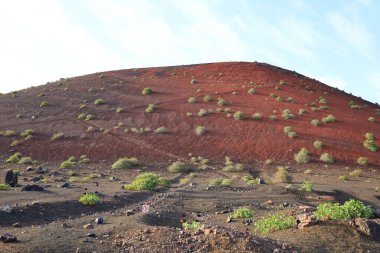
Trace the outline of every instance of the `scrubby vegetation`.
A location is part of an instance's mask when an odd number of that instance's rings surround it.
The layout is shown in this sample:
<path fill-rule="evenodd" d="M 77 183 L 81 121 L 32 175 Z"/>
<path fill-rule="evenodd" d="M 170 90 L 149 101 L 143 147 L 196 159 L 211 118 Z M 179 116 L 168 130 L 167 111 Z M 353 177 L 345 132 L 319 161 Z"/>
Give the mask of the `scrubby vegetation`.
<path fill-rule="evenodd" d="M 317 119 L 313 119 L 311 122 L 312 125 L 316 126 L 320 126 L 321 125 L 321 121 Z"/>
<path fill-rule="evenodd" d="M 179 161 L 175 162 L 172 163 L 172 164 L 167 167 L 167 170 L 172 173 L 180 173 L 185 172 L 189 170 L 189 168 L 187 164 Z"/>
<path fill-rule="evenodd" d="M 319 150 L 323 148 L 324 144 L 323 145 L 322 141 L 318 140 L 316 140 L 313 142 L 313 146 L 314 148 Z"/>
<path fill-rule="evenodd" d="M 235 112 L 233 116 L 235 120 L 243 120 L 245 117 L 244 113 L 240 111 L 236 111 L 238 112 Z"/>
<path fill-rule="evenodd" d="M 325 203 L 318 206 L 314 214 L 317 218 L 322 219 L 343 219 L 366 218 L 372 218 L 373 214 L 371 207 L 365 205 L 360 201 L 352 199 L 347 201 L 342 205 L 335 203 L 336 204 L 330 203 Z"/>
<path fill-rule="evenodd" d="M 196 221 L 194 221 L 191 223 L 186 222 L 182 223 L 182 226 L 184 230 L 197 230 L 201 227 L 201 223 Z"/>
<path fill-rule="evenodd" d="M 158 174 L 150 172 L 145 172 L 135 177 L 134 181 L 130 184 L 124 185 L 124 189 L 129 190 L 136 191 L 145 190 L 152 191 L 154 190 L 163 183 L 167 185 L 167 182 L 161 178 Z"/>
<path fill-rule="evenodd" d="M 118 160 L 114 163 L 112 165 L 112 169 L 129 169 L 134 167 L 135 166 L 139 165 L 139 162 L 137 158 L 136 157 L 132 157 L 130 158 L 126 157 Z"/>
<path fill-rule="evenodd" d="M 330 114 L 329 115 L 323 118 L 322 121 L 325 123 L 331 123 L 336 121 L 336 117 L 335 119 L 334 115 Z"/>
<path fill-rule="evenodd" d="M 321 161 L 328 163 L 334 163 L 334 160 L 332 155 L 328 153 L 323 153 L 322 155 L 321 153 L 320 160 Z"/>
<path fill-rule="evenodd" d="M 288 109 L 284 109 L 282 112 L 282 117 L 285 119 L 291 119 L 295 118 L 295 115 Z"/>
<path fill-rule="evenodd" d="M 249 92 L 247 93 L 252 95 L 257 93 L 255 89 L 253 88 L 251 88 L 247 91 Z"/>
<path fill-rule="evenodd" d="M 203 101 L 206 102 L 212 101 L 211 100 L 211 96 L 209 95 L 207 95 L 203 97 Z"/>
<path fill-rule="evenodd" d="M 79 202 L 83 204 L 84 205 L 91 205 L 91 206 L 96 204 L 96 203 L 100 202 L 100 197 L 94 193 L 88 193 L 90 194 L 85 193 L 87 194 L 82 195 L 79 200 Z"/>
<path fill-rule="evenodd" d="M 105 104 L 105 100 L 103 99 L 97 99 L 94 101 L 94 105 L 100 105 Z"/>
<path fill-rule="evenodd" d="M 158 127 L 154 132 L 158 134 L 164 134 L 168 132 L 168 130 L 164 127 Z"/>
<path fill-rule="evenodd" d="M 273 214 L 267 217 L 264 217 L 257 220 L 254 224 L 254 232 L 259 232 L 263 234 L 267 234 L 275 231 L 280 230 L 291 228 L 295 226 L 296 224 L 296 219 L 292 216 L 288 216 L 284 214 L 280 213 L 276 214 Z"/>
<path fill-rule="evenodd" d="M 302 185 L 302 189 L 309 193 L 312 192 L 313 188 L 313 185 L 311 181 L 307 180 L 305 180 Z"/>
<path fill-rule="evenodd" d="M 357 159 L 357 163 L 360 165 L 368 165 L 369 162 L 367 157 L 360 157 Z"/>
<path fill-rule="evenodd" d="M 51 138 L 51 140 L 55 140 L 62 139 L 64 137 L 64 133 L 63 132 L 59 132 L 54 134 L 53 134 Z"/>
<path fill-rule="evenodd" d="M 144 110 L 149 113 L 150 113 L 154 111 L 157 107 L 155 104 L 149 104 L 147 108 Z"/>
<path fill-rule="evenodd" d="M 286 126 L 283 128 L 283 132 L 290 138 L 295 138 L 297 135 L 295 131 L 293 130 L 291 126 Z"/>
<path fill-rule="evenodd" d="M 302 164 L 308 163 L 312 160 L 311 159 L 309 155 L 309 151 L 305 148 L 302 148 L 299 152 L 294 155 L 294 158 L 297 163 Z"/>
<path fill-rule="evenodd" d="M 374 142 L 374 137 L 373 133 L 367 133 L 366 132 L 365 137 L 366 138 L 363 143 L 363 147 L 364 147 L 369 150 L 375 152 L 377 151 L 378 147 L 375 141 Z"/>
<path fill-rule="evenodd" d="M 147 87 L 142 90 L 142 95 L 148 95 L 152 93 L 153 92 L 151 88 Z"/>
<path fill-rule="evenodd" d="M 278 165 L 277 170 L 273 178 L 273 182 L 276 183 L 288 183 L 292 181 L 292 178 L 288 171 L 286 167 L 280 166 L 279 167 Z"/>
<path fill-rule="evenodd" d="M 203 136 L 206 132 L 207 131 L 206 127 L 202 126 L 197 126 L 195 130 L 196 135 L 199 136 Z"/>
<path fill-rule="evenodd" d="M 217 178 L 209 180 L 208 186 L 212 187 L 216 187 L 222 184 L 223 180 L 223 178 Z"/>
<path fill-rule="evenodd" d="M 10 185 L 2 183 L 0 183 L 0 191 L 5 191 L 10 189 L 11 188 Z"/>
<path fill-rule="evenodd" d="M 225 165 L 222 170 L 225 172 L 236 172 L 241 171 L 245 168 L 244 167 L 242 164 L 238 163 L 234 163 L 231 159 L 230 157 L 226 156 L 225 159 Z"/>
<path fill-rule="evenodd" d="M 253 114 L 252 117 L 254 120 L 260 120 L 262 117 L 261 113 L 256 112 L 256 113 Z"/>
<path fill-rule="evenodd" d="M 243 218 L 245 219 L 254 217 L 253 216 L 253 211 L 251 211 L 251 210 L 247 208 L 242 207 L 237 209 L 236 209 L 232 214 L 230 217 L 235 219 L 239 219 Z"/>

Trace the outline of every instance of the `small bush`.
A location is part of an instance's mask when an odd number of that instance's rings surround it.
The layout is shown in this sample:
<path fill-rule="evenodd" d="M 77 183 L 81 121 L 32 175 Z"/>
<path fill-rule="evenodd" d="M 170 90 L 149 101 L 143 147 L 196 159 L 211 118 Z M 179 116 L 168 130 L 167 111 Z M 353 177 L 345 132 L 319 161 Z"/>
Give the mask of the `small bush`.
<path fill-rule="evenodd" d="M 313 185 L 311 181 L 306 180 L 303 182 L 302 189 L 309 193 L 312 192 L 313 189 Z"/>
<path fill-rule="evenodd" d="M 284 101 L 283 100 L 281 96 L 277 96 L 279 97 L 276 97 L 276 101 L 280 102 Z"/>
<path fill-rule="evenodd" d="M 125 110 L 123 108 L 119 107 L 116 108 L 116 113 L 121 113 Z"/>
<path fill-rule="evenodd" d="M 96 203 L 100 202 L 100 197 L 94 193 L 89 193 L 91 194 L 85 194 L 80 197 L 79 202 L 83 204 L 84 205 L 91 205 L 91 206 L 96 204 Z"/>
<path fill-rule="evenodd" d="M 307 149 L 303 148 L 300 151 L 294 155 L 294 158 L 297 163 L 302 164 L 308 163 L 312 160 L 311 159 L 309 155 L 309 151 Z"/>
<path fill-rule="evenodd" d="M 223 186 L 231 186 L 233 184 L 234 180 L 232 179 L 223 179 L 222 183 L 220 184 Z"/>
<path fill-rule="evenodd" d="M 195 130 L 196 135 L 198 136 L 202 136 L 206 133 L 207 129 L 203 126 L 197 126 Z"/>
<path fill-rule="evenodd" d="M 268 118 L 272 121 L 277 121 L 277 116 L 275 115 L 270 115 Z"/>
<path fill-rule="evenodd" d="M 284 80 L 280 80 L 279 83 L 281 85 L 286 85 L 286 82 Z"/>
<path fill-rule="evenodd" d="M 254 232 L 259 232 L 263 234 L 267 234 L 275 231 L 282 230 L 294 227 L 296 224 L 296 219 L 292 216 L 288 216 L 284 214 L 278 213 L 280 214 L 273 214 L 267 217 L 264 217 L 257 220 L 254 224 Z"/>
<path fill-rule="evenodd" d="M 368 120 L 370 123 L 375 123 L 375 118 L 373 117 L 369 117 Z"/>
<path fill-rule="evenodd" d="M 255 179 L 250 175 L 246 175 L 241 178 L 241 180 L 245 181 L 243 182 L 247 182 Z"/>
<path fill-rule="evenodd" d="M 262 117 L 261 113 L 254 113 L 252 116 L 253 119 L 256 120 L 260 120 Z"/>
<path fill-rule="evenodd" d="M 51 140 L 55 140 L 62 139 L 64 137 L 64 133 L 63 132 L 59 132 L 54 134 L 53 134 L 51 138 Z"/>
<path fill-rule="evenodd" d="M 38 162 L 34 160 L 30 157 L 21 157 L 22 158 L 18 161 L 18 165 L 19 164 L 31 165 L 36 163 Z"/>
<path fill-rule="evenodd" d="M 321 125 L 321 121 L 317 119 L 313 119 L 311 122 L 312 125 L 316 126 L 320 126 Z"/>
<path fill-rule="evenodd" d="M 164 127 L 158 127 L 154 132 L 157 134 L 164 134 L 168 132 L 168 130 Z"/>
<path fill-rule="evenodd" d="M 180 173 L 185 172 L 189 170 L 188 166 L 184 163 L 179 161 L 175 162 L 173 162 L 169 167 L 168 165 L 167 170 L 172 173 Z"/>
<path fill-rule="evenodd" d="M 304 109 L 299 109 L 298 114 L 301 115 L 305 114 L 307 111 Z"/>
<path fill-rule="evenodd" d="M 189 184 L 191 182 L 195 175 L 195 173 L 190 173 L 187 177 L 180 179 L 180 184 L 185 185 L 185 184 Z"/>
<path fill-rule="evenodd" d="M 34 132 L 32 129 L 27 129 L 25 130 L 19 135 L 25 138 L 27 138 L 27 137 L 32 135 Z"/>
<path fill-rule="evenodd" d="M 218 98 L 217 103 L 219 106 L 223 106 L 227 104 L 225 100 L 221 98 Z"/>
<path fill-rule="evenodd" d="M 365 140 L 363 143 L 363 147 L 364 147 L 369 150 L 375 152 L 377 151 L 378 147 L 375 141 L 374 142 L 374 137 L 373 133 L 366 133 L 365 136 L 366 139 Z"/>
<path fill-rule="evenodd" d="M 18 163 L 20 160 L 22 156 L 20 152 L 19 154 L 18 152 L 14 154 L 9 157 L 6 161 L 6 163 Z"/>
<path fill-rule="evenodd" d="M 129 169 L 135 166 L 139 165 L 139 162 L 137 158 L 136 157 L 132 157 L 130 158 L 126 157 L 118 160 L 114 163 L 112 165 L 112 169 Z"/>
<path fill-rule="evenodd" d="M 362 170 L 361 169 L 357 169 L 349 173 L 350 176 L 356 177 L 360 177 L 360 176 L 362 172 Z"/>
<path fill-rule="evenodd" d="M 293 98 L 291 97 L 289 97 L 285 100 L 290 103 L 294 103 L 295 102 Z"/>
<path fill-rule="evenodd" d="M 253 213 L 250 209 L 246 208 L 239 208 L 237 209 L 236 209 L 230 217 L 236 219 L 244 218 L 245 219 L 251 218 L 253 217 Z"/>
<path fill-rule="evenodd" d="M 211 96 L 209 95 L 207 95 L 203 97 L 203 101 L 206 102 L 212 101 L 211 100 Z"/>
<path fill-rule="evenodd" d="M 325 203 L 317 206 L 317 209 L 314 214 L 319 219 L 343 219 L 366 218 L 371 218 L 373 215 L 371 207 L 365 205 L 360 201 L 352 199 L 345 202 L 343 205 L 330 203 Z"/>
<path fill-rule="evenodd" d="M 0 191 L 5 191 L 11 188 L 11 186 L 7 184 L 1 183 L 0 184 Z"/>
<path fill-rule="evenodd" d="M 233 116 L 235 120 L 243 120 L 245 117 L 243 112 L 239 111 L 235 112 Z"/>
<path fill-rule="evenodd" d="M 276 168 L 278 169 L 277 170 L 274 176 L 273 181 L 275 183 L 288 183 L 292 181 L 292 177 L 289 174 L 289 173 L 285 167 L 281 166 L 280 166 Z"/>
<path fill-rule="evenodd" d="M 149 113 L 153 112 L 156 108 L 156 105 L 154 104 L 149 104 L 147 108 L 144 110 Z"/>
<path fill-rule="evenodd" d="M 319 140 L 315 140 L 313 143 L 313 146 L 314 148 L 319 150 L 323 148 L 324 144 Z"/>
<path fill-rule="evenodd" d="M 368 163 L 368 158 L 366 157 L 360 157 L 357 159 L 357 163 L 360 165 L 368 165 L 369 161 Z"/>
<path fill-rule="evenodd" d="M 209 180 L 208 186 L 209 185 L 211 187 L 216 187 L 221 185 L 223 181 L 223 179 L 221 178 L 217 178 Z"/>
<path fill-rule="evenodd" d="M 94 101 L 94 105 L 100 105 L 105 104 L 105 100 L 101 99 L 97 99 Z"/>
<path fill-rule="evenodd" d="M 248 94 L 251 94 L 252 95 L 257 93 L 255 89 L 253 88 L 252 88 L 248 90 Z"/>
<path fill-rule="evenodd" d="M 334 163 L 334 160 L 331 154 L 327 153 L 323 153 L 322 155 L 321 153 L 320 160 L 321 161 L 328 163 Z"/>
<path fill-rule="evenodd" d="M 206 115 L 207 115 L 208 111 L 207 113 L 207 110 L 206 110 L 202 108 L 201 108 L 197 114 L 198 114 L 198 116 L 202 117 Z"/>
<path fill-rule="evenodd" d="M 88 114 L 85 119 L 87 121 L 93 120 L 94 118 L 94 116 L 90 114 Z"/>
<path fill-rule="evenodd" d="M 329 115 L 323 118 L 322 121 L 325 123 L 331 123 L 336 121 L 336 117 L 335 119 L 334 115 L 330 114 Z"/>
<path fill-rule="evenodd" d="M 147 87 L 142 90 L 142 95 L 148 95 L 152 93 L 152 89 Z"/>
<path fill-rule="evenodd" d="M 194 97 L 190 97 L 188 100 L 188 103 L 196 103 L 197 101 L 198 100 Z"/>
<path fill-rule="evenodd" d="M 47 105 L 49 104 L 45 101 L 42 101 L 40 104 L 41 109 L 43 107 L 49 106 Z"/>
<path fill-rule="evenodd" d="M 197 230 L 201 227 L 201 223 L 196 221 L 194 221 L 191 223 L 186 222 L 182 223 L 182 226 L 184 230 Z"/>
<path fill-rule="evenodd" d="M 312 170 L 311 169 L 307 169 L 304 171 L 304 175 L 305 173 L 307 175 L 312 173 Z"/>
<path fill-rule="evenodd" d="M 290 119 L 295 118 L 295 115 L 288 109 L 284 109 L 282 112 L 282 117 L 286 119 Z"/>
<path fill-rule="evenodd" d="M 347 181 L 347 175 L 342 175 L 338 177 L 338 180 L 343 181 L 343 182 Z"/>
<path fill-rule="evenodd" d="M 81 113 L 76 117 L 79 119 L 85 119 L 87 115 L 85 114 L 87 113 Z"/>
<path fill-rule="evenodd" d="M 63 162 L 62 162 L 60 166 L 61 169 L 70 169 L 74 167 L 75 167 L 76 163 L 77 162 L 67 160 Z"/>
<path fill-rule="evenodd" d="M 16 134 L 17 133 L 13 130 L 9 130 L 1 131 L 0 129 L 0 136 L 10 137 L 11 136 L 15 136 Z"/>
<path fill-rule="evenodd" d="M 327 104 L 327 100 L 325 98 L 321 97 L 319 100 L 319 103 L 322 104 Z"/>
<path fill-rule="evenodd" d="M 124 185 L 124 189 L 129 190 L 138 191 L 143 190 L 147 190 L 151 191 L 155 190 L 158 185 L 159 187 L 160 181 L 162 181 L 159 176 L 156 173 L 146 172 L 136 176 L 136 177 L 132 183 L 127 185 Z"/>
<path fill-rule="evenodd" d="M 287 133 L 288 137 L 293 139 L 293 137 L 294 139 L 297 135 L 295 131 L 291 131 Z"/>

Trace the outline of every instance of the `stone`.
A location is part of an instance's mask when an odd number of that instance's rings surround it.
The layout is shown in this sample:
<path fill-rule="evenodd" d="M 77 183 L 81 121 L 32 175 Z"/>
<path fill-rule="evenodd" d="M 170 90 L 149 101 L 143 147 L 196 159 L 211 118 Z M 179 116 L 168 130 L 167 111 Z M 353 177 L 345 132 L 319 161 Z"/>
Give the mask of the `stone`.
<path fill-rule="evenodd" d="M 58 187 L 63 188 L 68 188 L 72 186 L 67 182 L 66 182 Z"/>
<path fill-rule="evenodd" d="M 0 237 L 0 241 L 2 241 L 4 243 L 10 243 L 17 242 L 17 237 L 7 233 L 1 236 Z"/>
<path fill-rule="evenodd" d="M 132 210 L 127 210 L 126 212 L 126 216 L 130 216 L 135 214 L 136 213 Z"/>
<path fill-rule="evenodd" d="M 116 180 L 117 179 L 113 176 L 112 175 L 109 179 L 110 182 L 115 182 Z"/>
<path fill-rule="evenodd" d="M 0 207 L 0 209 L 1 212 L 10 213 L 8 214 L 12 213 L 13 209 L 13 208 L 8 205 L 7 205 Z"/>
<path fill-rule="evenodd" d="M 269 200 L 265 203 L 268 205 L 273 205 L 274 204 L 272 200 Z"/>
<path fill-rule="evenodd" d="M 16 222 L 17 223 L 12 224 L 13 227 L 20 228 L 22 227 L 20 223 Z"/>
<path fill-rule="evenodd" d="M 88 237 L 96 237 L 96 234 L 94 233 L 89 233 L 85 236 Z"/>
<path fill-rule="evenodd" d="M 315 214 L 308 213 L 304 213 L 297 216 L 297 225 L 298 229 L 303 229 L 305 227 L 311 226 L 317 222 L 317 218 L 313 215 Z"/>
<path fill-rule="evenodd" d="M 373 219 L 371 220 L 363 218 L 357 218 L 354 220 L 350 220 L 350 224 L 355 227 L 356 227 L 358 231 L 370 237 L 375 239 L 380 240 L 380 219 Z"/>
<path fill-rule="evenodd" d="M 33 182 L 37 182 L 43 179 L 44 177 L 41 175 L 34 177 L 32 179 Z"/>
<path fill-rule="evenodd" d="M 28 166 L 25 170 L 27 172 L 32 171 L 35 169 L 31 166 Z"/>
<path fill-rule="evenodd" d="M 98 224 L 103 224 L 104 222 L 103 218 L 102 217 L 98 217 L 95 219 L 95 223 Z"/>
<path fill-rule="evenodd" d="M 44 188 L 41 186 L 33 184 L 29 184 L 24 186 L 21 188 L 21 191 L 44 191 Z"/>
<path fill-rule="evenodd" d="M 39 166 L 36 171 L 36 173 L 41 174 L 43 174 L 47 172 L 47 169 L 40 166 Z"/>
<path fill-rule="evenodd" d="M 375 209 L 373 212 L 373 213 L 376 218 L 380 218 L 380 209 Z"/>
<path fill-rule="evenodd" d="M 18 175 L 11 170 L 9 170 L 6 172 L 5 179 L 5 184 L 7 184 L 11 186 L 12 187 L 13 187 L 17 186 L 18 180 Z"/>
<path fill-rule="evenodd" d="M 245 219 L 242 221 L 243 225 L 247 226 L 251 224 L 252 224 L 253 220 L 252 222 L 252 219 Z"/>
<path fill-rule="evenodd" d="M 83 229 L 92 229 L 95 227 L 91 224 L 85 224 L 83 227 Z"/>

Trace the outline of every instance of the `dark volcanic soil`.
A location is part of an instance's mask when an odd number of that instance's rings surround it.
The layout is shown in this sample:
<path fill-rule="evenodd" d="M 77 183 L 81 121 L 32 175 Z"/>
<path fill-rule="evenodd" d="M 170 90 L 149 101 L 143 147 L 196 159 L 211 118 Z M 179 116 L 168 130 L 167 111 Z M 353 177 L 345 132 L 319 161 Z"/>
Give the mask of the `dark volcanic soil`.
<path fill-rule="evenodd" d="M 136 156 L 147 161 L 166 161 L 170 159 L 185 159 L 189 153 L 202 156 L 217 162 L 222 162 L 225 156 L 230 156 L 234 160 L 245 163 L 262 162 L 268 159 L 283 161 L 292 160 L 294 154 L 302 147 L 307 148 L 317 162 L 321 153 L 330 152 L 336 161 L 353 164 L 359 156 L 367 157 L 372 165 L 380 165 L 380 154 L 365 149 L 362 145 L 365 132 L 380 133 L 380 124 L 367 122 L 369 117 L 374 117 L 376 121 L 380 121 L 379 115 L 375 115 L 376 106 L 368 102 L 291 71 L 260 63 L 232 62 L 170 67 L 122 70 L 100 73 L 67 79 L 20 91 L 15 95 L 9 94 L 0 96 L 0 130 L 14 130 L 17 134 L 28 128 L 35 131 L 34 138 L 27 140 L 17 136 L 0 137 L 0 152 L 5 155 L 11 150 L 20 152 L 25 156 L 31 156 L 35 159 L 60 161 L 72 155 L 77 156 L 86 154 L 93 160 L 106 160 L 111 161 L 124 156 Z M 309 124 L 312 119 L 320 119 L 332 113 L 336 118 L 336 122 L 322 125 L 318 127 Z M 246 116 L 246 120 L 238 121 L 225 116 L 229 113 L 217 111 L 228 108 L 233 113 L 241 110 Z M 283 127 L 290 125 L 297 134 L 296 138 L 290 140 L 283 132 Z M 203 137 L 195 136 L 194 129 L 199 125 L 206 127 L 208 131 Z M 289 120 L 282 119 L 281 114 L 284 109 L 289 109 L 297 117 Z M 321 150 L 313 149 L 312 142 L 317 139 L 321 140 L 326 146 Z M 65 138 L 51 142 L 51 136 L 58 132 L 64 132 Z M 169 133 L 159 135 L 151 132 L 159 127 L 166 127 Z M 76 118 L 82 113 L 90 114 L 95 118 L 88 121 Z M 151 113 L 144 112 L 149 103 L 157 104 L 157 109 Z M 201 108 L 214 112 L 201 117 L 196 115 Z M 150 95 L 141 95 L 142 89 L 149 86 L 154 92 Z M 252 120 L 251 115 L 257 112 L 262 114 L 262 120 Z M 102 99 L 107 103 L 97 106 L 92 103 L 97 99 Z M 228 103 L 224 106 L 216 105 L 219 97 Z M 17 146 L 9 147 L 13 140 L 22 141 Z M 202 101 L 205 95 L 211 95 L 211 102 Z M 267 118 L 271 115 L 277 115 L 278 121 L 272 121 Z M 250 88 L 255 88 L 257 94 L 253 95 L 247 93 Z M 197 103 L 187 103 L 190 97 L 196 97 Z M 319 104 L 319 97 L 327 99 L 327 104 Z M 271 94 L 282 97 L 283 102 L 278 102 Z M 361 109 L 352 109 L 349 105 L 350 101 Z M 96 132 L 87 132 L 89 126 L 95 127 Z M 304 109 L 308 112 L 298 116 L 299 109 Z M 49 103 L 46 107 L 39 107 L 42 101 Z M 123 112 L 117 114 L 116 107 L 122 108 Z M 327 109 L 313 110 L 321 106 L 327 106 Z M 287 85 L 279 85 L 280 80 L 284 80 Z M 290 96 L 295 102 L 285 102 Z M 192 84 L 191 79 L 197 79 L 196 83 Z M 190 112 L 194 116 L 186 116 Z"/>

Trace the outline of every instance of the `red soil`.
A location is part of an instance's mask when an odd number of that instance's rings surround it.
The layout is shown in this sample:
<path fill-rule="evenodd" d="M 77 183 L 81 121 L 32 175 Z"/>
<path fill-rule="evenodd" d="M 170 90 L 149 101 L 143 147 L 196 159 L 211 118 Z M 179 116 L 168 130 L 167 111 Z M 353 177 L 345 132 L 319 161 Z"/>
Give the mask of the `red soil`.
<path fill-rule="evenodd" d="M 367 157 L 374 166 L 380 166 L 380 152 L 371 152 L 362 146 L 365 132 L 373 132 L 375 136 L 380 134 L 380 124 L 367 122 L 368 117 L 373 117 L 380 122 L 380 116 L 375 114 L 377 106 L 369 102 L 343 92 L 297 73 L 262 63 L 229 62 L 167 67 L 122 70 L 99 73 L 57 81 L 17 92 L 17 96 L 13 97 L 9 94 L 0 96 L 0 130 L 14 130 L 19 133 L 26 129 L 33 129 L 36 133 L 34 138 L 23 142 L 14 147 L 9 147 L 13 140 L 23 140 L 20 136 L 8 137 L 0 136 L 0 156 L 6 157 L 16 151 L 39 160 L 62 161 L 73 155 L 77 157 L 85 153 L 93 160 L 102 160 L 113 161 L 119 157 L 136 156 L 142 161 L 155 162 L 189 158 L 188 154 L 206 157 L 215 162 L 223 162 L 225 156 L 229 156 L 235 161 L 250 163 L 272 159 L 279 161 L 292 161 L 294 153 L 304 146 L 311 152 L 314 161 L 318 161 L 320 154 L 326 152 L 331 153 L 337 162 L 353 164 L 359 156 Z M 160 135 L 152 132 L 137 134 L 131 132 L 125 133 L 124 128 L 142 128 L 149 127 L 153 130 L 162 126 L 166 127 L 170 133 Z M 241 111 L 248 117 L 244 120 L 239 121 L 226 117 L 226 112 L 216 112 L 216 108 L 230 108 L 232 112 Z M 338 121 L 317 127 L 310 124 L 311 119 L 320 119 L 332 113 Z M 312 102 L 318 107 L 319 96 L 326 98 L 328 109 L 312 112 Z M 283 127 L 289 125 L 297 132 L 297 138 L 289 139 L 283 132 Z M 286 120 L 280 116 L 283 109 L 289 109 L 296 115 L 295 119 Z M 194 131 L 197 125 L 205 126 L 209 131 L 203 136 L 198 138 Z M 89 113 L 95 116 L 95 120 L 87 121 L 76 118 L 81 113 Z M 321 140 L 326 146 L 321 150 L 313 149 L 312 142 L 317 139 Z M 61 131 L 65 133 L 65 138 L 53 141 L 49 139 L 53 134 Z M 211 109 L 215 112 L 201 117 L 196 114 L 201 108 Z M 150 102 L 157 104 L 157 110 L 152 113 L 146 113 L 145 109 Z M 85 132 L 89 126 L 106 129 L 106 133 L 98 131 L 94 133 Z M 154 92 L 150 95 L 140 95 L 143 87 L 150 87 Z M 360 106 L 368 105 L 361 109 L 351 109 L 348 104 L 351 100 Z M 258 121 L 252 120 L 251 115 L 256 112 L 262 113 L 263 118 Z M 218 107 L 216 101 L 219 96 L 230 104 Z M 105 99 L 106 104 L 96 106 L 92 103 L 99 98 Z M 277 102 L 269 93 L 274 93 L 283 98 L 284 102 Z M 191 104 L 186 101 L 190 97 L 196 97 L 199 102 Z M 288 84 L 280 86 L 281 90 L 274 90 L 282 79 Z M 201 99 L 206 95 L 210 95 L 213 99 L 207 103 Z M 257 94 L 251 95 L 246 92 L 251 88 L 256 88 Z M 307 109 L 307 114 L 297 115 L 300 108 Z M 278 121 L 269 120 L 268 115 L 277 115 Z M 40 101 L 47 101 L 48 106 L 40 108 Z M 122 107 L 125 112 L 115 113 L 116 107 Z M 296 102 L 290 103 L 285 101 L 287 97 L 292 97 Z M 119 129 L 114 129 L 120 121 L 125 125 Z M 190 117 L 186 116 L 186 112 L 192 112 L 194 116 Z M 194 84 L 189 83 L 194 77 L 198 82 Z M 86 108 L 80 110 L 80 104 L 86 104 Z M 41 97 L 37 96 L 42 92 L 47 96 Z M 16 118 L 16 114 L 21 114 L 21 118 Z"/>

